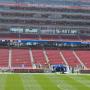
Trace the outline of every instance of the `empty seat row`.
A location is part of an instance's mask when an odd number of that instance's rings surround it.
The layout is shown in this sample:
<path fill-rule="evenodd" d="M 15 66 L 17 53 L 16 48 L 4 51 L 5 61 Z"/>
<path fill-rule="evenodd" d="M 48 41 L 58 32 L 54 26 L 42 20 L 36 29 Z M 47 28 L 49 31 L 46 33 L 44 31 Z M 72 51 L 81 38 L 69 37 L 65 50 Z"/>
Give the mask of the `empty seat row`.
<path fill-rule="evenodd" d="M 77 59 L 73 53 L 73 51 L 71 50 L 62 50 L 63 55 L 65 59 L 70 66 L 75 67 L 79 65 L 80 65 L 80 63 Z"/>
<path fill-rule="evenodd" d="M 11 59 L 12 61 L 11 66 L 14 67 L 20 67 L 24 68 L 28 67 L 32 67 L 31 60 L 30 56 L 29 51 L 28 49 L 12 49 L 12 54 Z"/>
<path fill-rule="evenodd" d="M 90 36 L 85 36 L 71 35 L 45 35 L 31 34 L 27 34 L 13 33 L 6 33 L 8 34 L 4 33 L 1 33 L 0 35 L 0 39 L 3 39 L 1 40 L 6 39 L 6 40 L 9 39 L 25 39 L 38 40 L 72 40 L 76 41 L 81 40 L 88 40 L 89 39 L 90 41 Z"/>
<path fill-rule="evenodd" d="M 9 54 L 9 50 L 7 49 L 0 49 L 0 67 L 8 67 Z"/>
<path fill-rule="evenodd" d="M 86 50 L 83 51 L 82 49 L 81 51 L 79 50 L 77 51 L 76 52 L 76 53 L 80 59 L 85 65 L 87 68 L 90 68 L 90 51 Z"/>
<path fill-rule="evenodd" d="M 58 64 L 67 64 L 65 63 L 67 62 L 69 66 L 75 67 L 81 64 L 79 60 L 77 59 L 72 50 L 66 50 L 50 49 L 48 48 L 43 50 L 42 48 L 38 49 L 34 49 L 34 48 L 31 49 L 32 55 L 31 57 L 30 50 L 28 49 L 14 49 L 0 48 L 0 65 L 1 69 L 3 67 L 10 67 L 9 65 L 11 64 L 11 67 L 16 67 L 25 68 L 32 68 L 32 64 L 41 65 L 46 65 L 51 64 L 49 65 Z M 88 68 L 90 68 L 90 51 L 86 50 L 76 50 L 75 52 L 76 54 L 84 65 Z M 32 62 L 31 58 L 32 59 L 33 57 L 33 64 Z M 64 56 L 65 60 L 63 59 Z M 47 60 L 48 57 L 48 62 Z M 11 53 L 10 51 L 11 49 Z M 63 55 L 63 57 L 61 56 Z M 46 57 L 47 55 L 47 59 Z M 62 52 L 62 55 L 61 54 Z M 66 62 L 65 61 L 66 59 Z"/>
<path fill-rule="evenodd" d="M 46 51 L 47 57 L 48 55 L 49 62 L 51 65 L 54 64 L 65 64 L 60 54 L 60 51 L 56 49 L 47 49 Z"/>

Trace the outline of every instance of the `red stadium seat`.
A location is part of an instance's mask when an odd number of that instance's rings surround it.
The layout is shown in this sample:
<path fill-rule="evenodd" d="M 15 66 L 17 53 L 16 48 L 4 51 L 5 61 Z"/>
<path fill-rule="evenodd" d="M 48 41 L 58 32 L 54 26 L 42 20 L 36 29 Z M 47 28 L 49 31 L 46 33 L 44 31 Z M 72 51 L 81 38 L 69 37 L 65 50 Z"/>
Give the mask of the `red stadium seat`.
<path fill-rule="evenodd" d="M 20 68 L 32 67 L 31 61 L 29 53 L 29 50 L 27 49 L 12 49 L 12 67 L 22 67 Z"/>
<path fill-rule="evenodd" d="M 37 64 L 43 65 L 47 64 L 46 59 L 45 57 L 42 49 L 32 49 L 33 59 L 34 57 L 34 63 Z"/>
<path fill-rule="evenodd" d="M 80 50 L 76 51 L 76 53 L 80 59 L 85 65 L 87 68 L 90 68 L 90 51 L 84 50 L 86 51 L 78 51 Z"/>
<path fill-rule="evenodd" d="M 50 65 L 51 64 L 64 64 L 64 62 L 60 55 L 60 51 L 56 49 L 48 49 L 47 48 L 46 53 L 48 57 Z"/>
<path fill-rule="evenodd" d="M 69 66 L 76 67 L 76 66 L 81 64 L 79 62 L 74 55 L 72 50 L 62 50 L 63 55 L 67 62 Z"/>
<path fill-rule="evenodd" d="M 8 67 L 8 64 L 9 60 L 8 62 L 9 58 L 9 50 L 7 49 L 0 49 L 0 67 Z"/>

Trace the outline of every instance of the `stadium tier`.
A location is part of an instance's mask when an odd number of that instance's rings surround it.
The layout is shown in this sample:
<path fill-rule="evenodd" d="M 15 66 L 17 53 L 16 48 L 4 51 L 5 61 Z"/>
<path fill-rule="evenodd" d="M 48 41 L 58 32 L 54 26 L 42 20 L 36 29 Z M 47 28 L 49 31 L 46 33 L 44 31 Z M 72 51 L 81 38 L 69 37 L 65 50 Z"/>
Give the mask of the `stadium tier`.
<path fill-rule="evenodd" d="M 3 48 L 5 49 L 0 49 L 0 68 L 12 68 L 16 69 L 20 68 L 18 69 L 29 68 L 42 68 L 46 66 L 46 67 L 50 65 L 62 64 L 67 65 L 71 67 L 76 67 L 81 65 L 86 68 L 88 69 L 90 68 L 89 57 L 90 59 L 89 53 L 90 55 L 90 51 L 84 50 L 75 50 L 77 51 L 69 50 L 60 50 L 56 48 L 52 49 L 54 48 L 50 48 L 44 49 L 46 48 L 32 49 L 34 48 L 30 49 L 22 49 L 18 48 L 20 49 L 10 48 L 11 49 Z M 34 66 L 36 67 L 33 67 Z"/>
<path fill-rule="evenodd" d="M 32 67 L 31 60 L 30 56 L 29 51 L 28 49 L 12 49 L 11 52 L 11 67 L 17 67 L 15 68 L 20 67 Z"/>
<path fill-rule="evenodd" d="M 25 39 L 44 40 L 66 40 L 73 40 L 78 41 L 82 40 L 87 41 L 85 40 L 90 40 L 90 7 L 89 9 L 90 2 L 84 1 L 74 0 L 76 1 L 64 0 L 65 1 L 61 0 L 38 0 L 38 3 L 37 0 L 7 0 L 9 1 L 0 0 L 0 39 L 4 40 L 7 39 Z M 56 5 L 53 5 L 54 4 Z"/>
<path fill-rule="evenodd" d="M 90 1 L 80 0 L 30 0 L 0 0 L 0 67 L 3 68 L 10 68 L 8 69 L 14 68 L 18 68 L 22 69 L 27 68 L 50 68 L 50 66 L 55 65 L 65 65 L 74 68 L 80 67 L 81 66 L 85 68 L 85 69 L 89 69 L 90 67 L 89 59 L 90 47 Z M 89 50 L 86 49 L 88 48 Z"/>
<path fill-rule="evenodd" d="M 9 55 L 9 50 L 7 49 L 0 49 L 0 67 L 8 67 Z"/>
<path fill-rule="evenodd" d="M 57 49 L 50 49 L 50 48 L 46 50 L 46 53 L 48 58 L 48 62 L 51 64 L 65 64 L 60 54 L 60 51 Z"/>
<path fill-rule="evenodd" d="M 47 63 L 44 53 L 42 49 L 32 49 L 32 56 L 35 64 L 38 64 L 43 65 L 47 64 Z"/>
<path fill-rule="evenodd" d="M 90 68 L 90 51 L 85 51 L 87 50 L 83 51 L 76 51 L 76 52 L 78 56 L 87 67 Z"/>
<path fill-rule="evenodd" d="M 80 65 L 80 63 L 77 59 L 73 53 L 73 51 L 71 50 L 63 50 L 62 52 L 65 59 L 69 65 L 73 67 L 79 65 Z"/>

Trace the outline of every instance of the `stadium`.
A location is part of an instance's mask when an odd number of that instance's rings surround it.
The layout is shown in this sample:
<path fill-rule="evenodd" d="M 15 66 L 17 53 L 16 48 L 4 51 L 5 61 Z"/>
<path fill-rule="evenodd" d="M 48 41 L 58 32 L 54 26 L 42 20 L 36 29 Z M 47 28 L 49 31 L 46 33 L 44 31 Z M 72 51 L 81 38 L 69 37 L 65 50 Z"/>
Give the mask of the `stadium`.
<path fill-rule="evenodd" d="M 0 0 L 0 77 L 1 75 L 0 82 L 0 90 L 86 90 L 90 90 L 90 36 L 90 1 L 88 0 Z"/>

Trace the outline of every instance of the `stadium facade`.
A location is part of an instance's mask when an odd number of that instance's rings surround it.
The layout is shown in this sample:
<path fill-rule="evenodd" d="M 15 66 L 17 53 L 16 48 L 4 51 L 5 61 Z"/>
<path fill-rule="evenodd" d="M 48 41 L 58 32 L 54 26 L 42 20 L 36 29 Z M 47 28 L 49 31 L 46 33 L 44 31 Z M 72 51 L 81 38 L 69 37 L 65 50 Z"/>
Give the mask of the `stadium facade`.
<path fill-rule="evenodd" d="M 60 40 L 62 38 L 68 38 L 62 35 L 73 35 L 73 37 L 71 36 L 72 39 L 80 39 L 78 40 L 87 39 L 85 38 L 87 35 L 89 39 L 90 30 L 89 32 L 90 26 L 90 6 L 89 8 L 90 3 L 90 2 L 89 2 L 82 0 L 46 0 L 0 0 L 0 32 L 2 33 L 1 38 L 4 39 L 2 38 L 6 39 L 11 37 L 12 39 L 12 35 L 6 35 L 6 33 L 10 33 L 29 34 L 36 34 L 42 37 L 44 37 L 43 34 L 53 35 L 59 35 L 58 39 Z M 4 33 L 6 37 L 7 36 L 6 38 L 4 38 Z M 20 35 L 17 36 L 20 38 Z M 84 39 L 83 36 L 83 35 L 85 35 Z M 61 36 L 61 38 L 60 38 L 60 34 Z M 23 38 L 22 35 L 21 37 Z"/>

